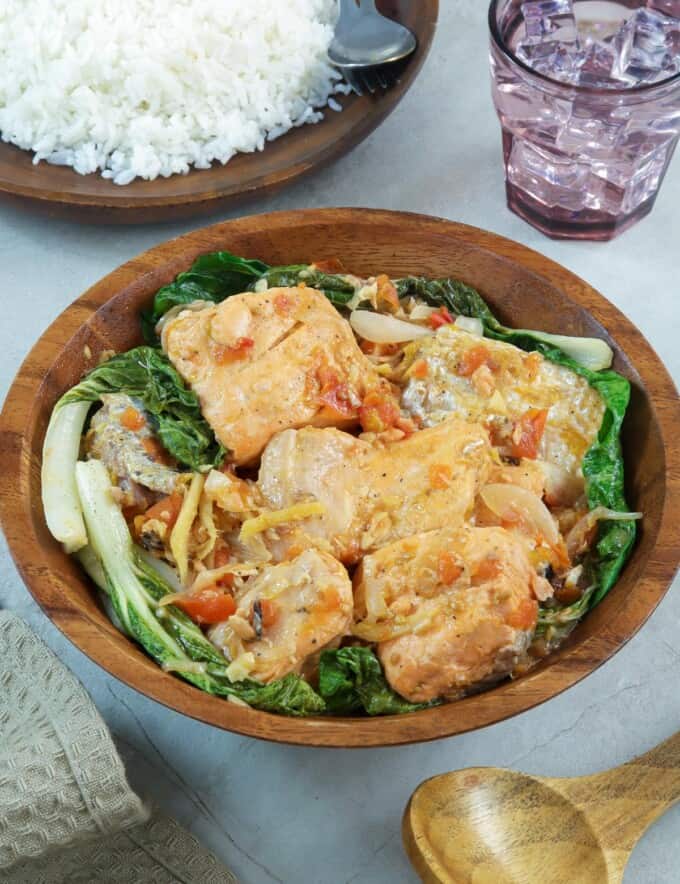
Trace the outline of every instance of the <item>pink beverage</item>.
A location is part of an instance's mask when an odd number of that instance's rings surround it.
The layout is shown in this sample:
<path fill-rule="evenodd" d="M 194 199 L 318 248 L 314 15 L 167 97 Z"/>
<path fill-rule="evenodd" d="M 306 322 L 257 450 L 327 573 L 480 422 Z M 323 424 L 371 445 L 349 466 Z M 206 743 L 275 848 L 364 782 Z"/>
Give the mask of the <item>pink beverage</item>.
<path fill-rule="evenodd" d="M 551 238 L 609 240 L 625 230 L 650 212 L 680 135 L 680 0 L 597 2 L 585 0 L 492 0 L 490 8 L 492 92 L 502 129 L 508 207 Z"/>

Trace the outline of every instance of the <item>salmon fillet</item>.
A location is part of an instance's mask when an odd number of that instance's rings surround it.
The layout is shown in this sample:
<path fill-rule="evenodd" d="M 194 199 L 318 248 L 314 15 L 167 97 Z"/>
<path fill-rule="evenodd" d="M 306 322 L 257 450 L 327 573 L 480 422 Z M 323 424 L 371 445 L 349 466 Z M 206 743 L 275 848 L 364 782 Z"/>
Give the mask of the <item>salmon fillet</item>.
<path fill-rule="evenodd" d="M 294 426 L 349 427 L 357 423 L 359 408 L 367 389 L 384 383 L 358 346 L 351 329 L 322 293 L 310 288 L 274 288 L 264 292 L 239 294 L 202 310 L 184 310 L 163 327 L 162 342 L 169 359 L 198 396 L 203 414 L 221 443 L 230 450 L 230 460 L 239 465 L 255 462 L 273 434 Z"/>
<path fill-rule="evenodd" d="M 389 682 L 396 691 L 413 702 L 426 702 L 439 697 L 457 697 L 466 689 L 501 677 L 510 672 L 528 645 L 536 623 L 537 605 L 534 593 L 535 574 L 522 544 L 504 529 L 465 526 L 457 531 L 445 530 L 420 533 L 392 544 L 364 558 L 355 575 L 355 614 L 360 621 L 354 630 L 359 637 L 378 640 L 378 654 Z M 395 633 L 398 637 L 379 640 Z"/>
<path fill-rule="evenodd" d="M 319 546 L 346 563 L 356 562 L 367 552 L 420 531 L 459 526 L 472 512 L 476 495 L 486 481 L 492 466 L 492 452 L 485 430 L 462 420 L 452 419 L 400 441 L 383 444 L 372 444 L 335 429 L 314 429 L 288 430 L 275 436 L 263 453 L 257 487 L 271 510 L 282 510 L 304 501 L 317 500 L 325 506 L 326 514 L 306 519 L 304 523 L 279 530 L 280 543 L 274 543 L 274 555 L 282 558 L 291 547 Z"/>

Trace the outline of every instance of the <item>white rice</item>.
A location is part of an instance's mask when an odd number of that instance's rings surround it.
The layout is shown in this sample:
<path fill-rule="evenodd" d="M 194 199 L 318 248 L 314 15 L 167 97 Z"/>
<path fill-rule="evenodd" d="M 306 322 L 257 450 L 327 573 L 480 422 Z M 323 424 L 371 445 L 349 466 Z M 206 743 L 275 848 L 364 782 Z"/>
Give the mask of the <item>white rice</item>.
<path fill-rule="evenodd" d="M 72 166 L 81 175 L 98 171 L 121 186 L 139 177 L 149 180 L 208 166 L 214 161 L 225 163 L 238 152 L 262 150 L 267 142 L 298 126 L 319 121 L 332 93 L 347 91 L 325 57 L 337 15 L 336 0 L 0 0 L 0 132 L 3 140 L 35 153 L 34 160 Z"/>

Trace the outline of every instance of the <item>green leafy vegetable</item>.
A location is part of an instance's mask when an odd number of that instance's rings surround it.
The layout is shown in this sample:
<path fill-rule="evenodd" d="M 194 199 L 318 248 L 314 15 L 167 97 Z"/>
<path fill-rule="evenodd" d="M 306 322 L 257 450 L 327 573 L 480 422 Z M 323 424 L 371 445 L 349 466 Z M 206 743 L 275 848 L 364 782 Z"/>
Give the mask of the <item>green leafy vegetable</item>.
<path fill-rule="evenodd" d="M 219 302 L 230 296 L 246 290 L 270 268 L 262 261 L 245 259 L 224 251 L 201 255 L 193 264 L 190 270 L 178 275 L 175 281 L 159 289 L 155 297 L 151 313 L 146 319 L 147 341 L 149 332 L 166 312 L 174 306 L 186 304 L 199 300 Z"/>
<path fill-rule="evenodd" d="M 166 450 L 182 464 L 195 470 L 208 466 L 219 466 L 226 452 L 217 442 L 210 427 L 203 417 L 197 397 L 184 383 L 181 377 L 165 356 L 155 348 L 142 346 L 116 356 L 91 371 L 81 382 L 66 393 L 58 403 L 54 413 L 73 403 L 98 401 L 105 393 L 123 393 L 141 400 L 155 424 L 154 429 Z"/>
<path fill-rule="evenodd" d="M 179 609 L 171 605 L 159 608 L 158 601 L 173 591 L 133 545 L 124 517 L 110 494 L 112 484 L 102 463 L 94 460 L 77 463 L 75 473 L 89 540 L 87 552 L 81 555 L 81 561 L 107 595 L 120 626 L 133 638 L 162 666 L 207 692 L 222 697 L 235 697 L 258 709 L 296 716 L 319 714 L 325 710 L 324 702 L 308 683 L 295 674 L 267 685 L 250 680 L 231 682 L 227 675 L 227 661 L 204 635 L 199 627 Z"/>
<path fill-rule="evenodd" d="M 553 342 L 557 337 L 538 332 L 506 328 L 498 321 L 480 295 L 472 288 L 453 280 L 432 280 L 411 277 L 396 281 L 400 297 L 411 294 L 419 296 L 432 306 L 445 305 L 451 312 L 481 319 L 486 337 L 512 344 L 528 352 L 536 351 L 552 362 L 566 367 L 583 377 L 601 396 L 605 405 L 605 411 L 597 439 L 585 455 L 582 468 L 586 482 L 586 491 L 590 510 L 600 505 L 621 512 L 628 511 L 624 490 L 624 464 L 620 441 L 620 434 L 630 395 L 630 385 L 627 379 L 611 370 L 595 371 L 573 358 Z M 636 537 L 635 521 L 604 521 L 599 524 L 597 540 L 586 561 L 596 588 L 588 598 L 589 607 L 596 605 L 613 586 L 630 553 Z"/>
<path fill-rule="evenodd" d="M 334 305 L 341 306 L 347 303 L 355 295 L 355 286 L 343 276 L 325 273 L 316 269 L 312 266 L 303 264 L 271 268 L 264 273 L 261 279 L 266 280 L 268 287 L 294 287 L 302 282 L 311 287 L 323 292 Z"/>
<path fill-rule="evenodd" d="M 266 282 L 267 287 L 293 287 L 304 281 L 308 286 L 321 290 L 332 303 L 339 306 L 346 304 L 355 293 L 354 284 L 340 275 L 324 273 L 307 264 L 272 267 L 261 261 L 241 258 L 225 251 L 203 255 L 196 260 L 189 271 L 179 274 L 175 281 L 161 288 L 155 296 L 151 311 L 143 316 L 142 321 L 145 338 L 149 344 L 158 344 L 154 326 L 173 307 L 200 301 L 218 303 L 233 295 L 253 290 L 258 282 Z"/>
<path fill-rule="evenodd" d="M 416 711 L 433 704 L 413 704 L 405 700 L 392 690 L 386 680 L 379 661 L 371 649 L 363 647 L 347 647 L 339 650 L 327 650 L 321 653 L 319 669 L 319 692 L 324 700 L 328 711 L 337 714 L 348 714 L 361 709 L 370 715 L 398 714 Z"/>

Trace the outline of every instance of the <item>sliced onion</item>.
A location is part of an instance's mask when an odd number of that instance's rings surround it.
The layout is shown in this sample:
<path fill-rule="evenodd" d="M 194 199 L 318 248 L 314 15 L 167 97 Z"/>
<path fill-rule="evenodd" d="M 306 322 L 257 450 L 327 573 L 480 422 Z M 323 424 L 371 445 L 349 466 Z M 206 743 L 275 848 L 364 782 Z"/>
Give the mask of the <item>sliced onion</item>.
<path fill-rule="evenodd" d="M 433 334 L 432 330 L 423 327 L 412 323 L 397 319 L 391 316 L 358 309 L 350 314 L 349 321 L 353 329 L 358 336 L 373 343 L 386 344 L 407 342 Z"/>
<path fill-rule="evenodd" d="M 428 319 L 432 314 L 436 312 L 436 308 L 423 304 L 417 304 L 410 310 L 409 316 L 412 321 L 423 321 Z"/>
<path fill-rule="evenodd" d="M 459 329 L 467 332 L 477 337 L 483 337 L 484 333 L 484 329 L 482 321 L 477 318 L 458 315 L 454 323 L 454 326 Z"/>
<path fill-rule="evenodd" d="M 500 518 L 509 517 L 513 514 L 518 514 L 528 523 L 551 545 L 557 544 L 560 538 L 557 526 L 550 512 L 540 498 L 531 492 L 519 486 L 508 484 L 489 484 L 483 488 L 480 495 L 485 504 Z"/>

